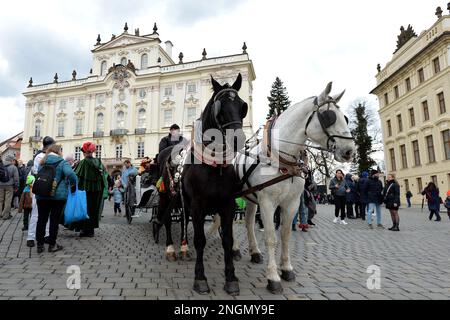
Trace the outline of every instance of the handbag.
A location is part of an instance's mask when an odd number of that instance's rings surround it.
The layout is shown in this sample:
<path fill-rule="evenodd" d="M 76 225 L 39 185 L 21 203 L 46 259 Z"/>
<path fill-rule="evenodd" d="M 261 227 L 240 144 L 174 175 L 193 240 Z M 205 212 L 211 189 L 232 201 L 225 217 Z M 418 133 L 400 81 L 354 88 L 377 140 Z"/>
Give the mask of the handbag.
<path fill-rule="evenodd" d="M 69 186 L 69 191 L 66 205 L 64 213 L 65 225 L 75 222 L 84 220 L 89 219 L 87 212 L 87 204 L 86 191 L 78 190 L 78 182 L 76 185 L 76 189 L 74 193 L 72 193 Z"/>

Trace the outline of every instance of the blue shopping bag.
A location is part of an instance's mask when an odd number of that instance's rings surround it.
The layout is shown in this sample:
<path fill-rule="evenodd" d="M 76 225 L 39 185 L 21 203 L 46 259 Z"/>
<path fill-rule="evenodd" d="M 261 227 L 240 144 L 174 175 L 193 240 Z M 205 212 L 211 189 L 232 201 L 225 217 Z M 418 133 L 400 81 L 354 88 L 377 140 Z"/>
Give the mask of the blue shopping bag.
<path fill-rule="evenodd" d="M 86 192 L 78 189 L 78 183 L 76 186 L 76 190 L 73 194 L 69 188 L 68 196 L 64 213 L 65 225 L 75 222 L 84 220 L 89 219 L 87 212 L 87 203 Z"/>

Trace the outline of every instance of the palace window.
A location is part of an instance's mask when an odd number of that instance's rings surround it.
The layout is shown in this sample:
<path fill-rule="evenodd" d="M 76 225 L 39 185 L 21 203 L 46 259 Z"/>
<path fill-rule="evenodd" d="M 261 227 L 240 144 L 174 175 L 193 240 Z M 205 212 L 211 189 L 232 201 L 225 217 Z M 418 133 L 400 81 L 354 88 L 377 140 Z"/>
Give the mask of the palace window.
<path fill-rule="evenodd" d="M 395 99 L 398 99 L 399 97 L 399 88 L 400 87 L 396 86 L 395 85 L 394 90 Z"/>
<path fill-rule="evenodd" d="M 400 132 L 404 131 L 403 130 L 402 118 L 400 114 L 398 115 L 397 115 L 398 131 Z"/>
<path fill-rule="evenodd" d="M 81 97 L 77 99 L 77 108 L 79 109 L 83 109 L 85 105 L 85 101 L 84 97 Z"/>
<path fill-rule="evenodd" d="M 102 61 L 101 66 L 101 70 L 100 75 L 102 76 L 106 75 L 107 67 L 107 63 L 106 61 Z"/>
<path fill-rule="evenodd" d="M 414 108 L 410 108 L 409 110 L 410 120 L 410 126 L 413 127 L 416 125 L 415 120 Z"/>
<path fill-rule="evenodd" d="M 139 92 L 139 96 L 142 100 L 143 99 L 146 97 L 146 90 L 144 89 L 140 89 Z"/>
<path fill-rule="evenodd" d="M 126 66 L 127 64 L 127 58 L 126 57 L 122 57 L 121 60 L 121 65 Z"/>
<path fill-rule="evenodd" d="M 389 152 L 390 154 L 391 168 L 392 171 L 396 171 L 396 164 L 395 157 L 395 153 L 394 149 L 390 149 Z"/>
<path fill-rule="evenodd" d="M 187 121 L 188 125 L 191 125 L 196 119 L 196 114 L 197 108 L 195 107 L 190 107 L 188 108 L 187 109 Z"/>
<path fill-rule="evenodd" d="M 197 91 L 196 85 L 195 83 L 193 84 L 188 84 L 187 89 L 188 89 L 187 92 L 190 93 L 196 93 Z"/>
<path fill-rule="evenodd" d="M 414 164 L 415 166 L 419 166 L 421 165 L 420 154 L 418 140 L 414 140 L 416 141 L 412 141 L 413 150 L 414 156 Z"/>
<path fill-rule="evenodd" d="M 144 142 L 138 142 L 137 147 L 137 157 L 140 158 L 144 158 L 145 154 L 144 146 Z"/>
<path fill-rule="evenodd" d="M 141 108 L 138 113 L 138 128 L 146 128 L 146 113 L 145 109 Z"/>
<path fill-rule="evenodd" d="M 401 145 L 400 148 L 402 160 L 402 169 L 406 169 L 408 168 L 407 159 L 406 149 L 406 145 Z"/>
<path fill-rule="evenodd" d="M 96 145 L 95 157 L 99 159 L 101 159 L 102 149 L 102 145 Z"/>
<path fill-rule="evenodd" d="M 439 108 L 440 114 L 444 114 L 446 112 L 446 108 L 444 94 L 443 92 L 442 92 L 438 94 Z"/>
<path fill-rule="evenodd" d="M 143 55 L 142 53 L 141 60 L 141 69 L 144 69 L 148 68 L 148 55 L 144 53 Z"/>
<path fill-rule="evenodd" d="M 164 116 L 163 122 L 165 127 L 168 127 L 172 125 L 173 119 L 172 121 L 173 115 L 173 111 L 170 109 L 166 110 L 165 109 L 163 114 Z"/>
<path fill-rule="evenodd" d="M 104 117 L 103 113 L 99 113 L 97 114 L 96 125 L 96 130 L 97 132 L 101 132 L 104 131 Z"/>
<path fill-rule="evenodd" d="M 450 160 L 450 129 L 446 129 L 448 130 L 442 131 L 442 133 L 444 148 L 445 158 L 446 160 Z"/>
<path fill-rule="evenodd" d="M 420 84 L 424 82 L 425 81 L 424 70 L 423 68 L 422 68 L 418 70 L 418 74 L 419 82 Z"/>
<path fill-rule="evenodd" d="M 433 62 L 434 73 L 436 74 L 440 72 L 441 70 L 440 64 L 439 57 L 438 57 L 434 59 Z"/>
<path fill-rule="evenodd" d="M 387 120 L 387 125 L 388 137 L 391 137 L 392 135 L 392 129 L 391 120 Z"/>
<path fill-rule="evenodd" d="M 116 159 L 121 159 L 122 157 L 122 151 L 123 149 L 121 144 L 120 144 L 116 146 Z"/>
<path fill-rule="evenodd" d="M 100 105 L 104 103 L 105 102 L 105 98 L 104 94 L 98 94 L 96 97 L 97 104 Z"/>
<path fill-rule="evenodd" d="M 64 137 L 64 127 L 65 121 L 63 120 L 58 120 L 57 123 L 57 136 L 60 137 Z"/>
<path fill-rule="evenodd" d="M 423 190 L 423 187 L 422 178 L 418 177 L 420 178 L 417 178 L 418 193 L 420 194 Z"/>
<path fill-rule="evenodd" d="M 67 104 L 67 100 L 63 99 L 64 100 L 60 100 L 59 105 L 59 109 L 62 111 L 66 109 Z"/>
<path fill-rule="evenodd" d="M 434 175 L 432 176 L 431 177 L 431 181 L 436 185 L 434 186 L 438 187 L 438 182 L 437 177 L 438 176 Z"/>
<path fill-rule="evenodd" d="M 422 102 L 423 113 L 424 117 L 424 121 L 428 121 L 430 118 L 429 114 L 428 101 L 426 100 Z"/>
<path fill-rule="evenodd" d="M 435 155 L 434 146 L 433 137 L 434 136 L 430 135 L 426 137 L 426 141 L 428 154 L 429 163 L 432 163 L 436 162 Z"/>
<path fill-rule="evenodd" d="M 405 80 L 406 90 L 407 92 L 411 91 L 411 82 L 410 78 L 408 78 Z"/>
<path fill-rule="evenodd" d="M 388 93 L 385 93 L 384 95 L 384 99 L 385 105 L 388 105 L 389 104 L 389 100 Z"/>
<path fill-rule="evenodd" d="M 125 127 L 125 115 L 123 111 L 118 111 L 117 114 L 117 128 L 120 129 L 124 129 Z"/>
<path fill-rule="evenodd" d="M 410 191 L 409 181 L 410 180 L 406 179 L 404 181 L 405 186 L 405 190 L 406 192 Z"/>
<path fill-rule="evenodd" d="M 83 131 L 83 119 L 81 118 L 77 118 L 75 121 L 75 135 L 82 135 Z"/>
<path fill-rule="evenodd" d="M 164 96 L 172 96 L 172 87 L 166 87 L 164 92 Z"/>
<path fill-rule="evenodd" d="M 75 161 L 80 161 L 81 157 L 81 147 L 75 147 L 74 157 Z"/>
<path fill-rule="evenodd" d="M 38 119 L 38 120 L 35 121 L 35 127 L 34 136 L 37 137 L 41 137 L 42 121 Z"/>

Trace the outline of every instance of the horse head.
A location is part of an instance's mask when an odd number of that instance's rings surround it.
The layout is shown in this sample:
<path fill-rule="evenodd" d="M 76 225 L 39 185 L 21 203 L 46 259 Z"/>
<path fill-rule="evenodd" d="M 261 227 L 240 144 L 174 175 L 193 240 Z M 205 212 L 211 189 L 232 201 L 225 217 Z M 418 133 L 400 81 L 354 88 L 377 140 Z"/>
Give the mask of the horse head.
<path fill-rule="evenodd" d="M 314 111 L 308 120 L 305 131 L 307 135 L 310 139 L 324 148 L 333 152 L 337 161 L 342 162 L 350 162 L 355 154 L 355 145 L 353 137 L 350 131 L 348 118 L 344 114 L 338 104 L 345 92 L 345 90 L 341 93 L 334 96 L 330 96 L 332 85 L 331 81 L 322 93 L 313 99 L 314 107 Z"/>

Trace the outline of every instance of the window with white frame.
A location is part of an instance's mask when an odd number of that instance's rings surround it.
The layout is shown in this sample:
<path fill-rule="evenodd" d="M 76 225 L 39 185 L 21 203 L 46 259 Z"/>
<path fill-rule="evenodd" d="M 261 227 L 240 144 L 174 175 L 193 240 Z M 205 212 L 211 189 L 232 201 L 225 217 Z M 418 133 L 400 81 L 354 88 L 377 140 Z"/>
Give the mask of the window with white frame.
<path fill-rule="evenodd" d="M 102 145 L 96 145 L 95 157 L 99 159 L 101 159 L 102 149 Z"/>
<path fill-rule="evenodd" d="M 42 121 L 39 119 L 35 121 L 35 129 L 34 136 L 37 137 L 41 137 Z"/>
<path fill-rule="evenodd" d="M 81 97 L 77 99 L 77 108 L 79 109 L 83 109 L 85 105 L 85 101 L 84 97 Z"/>
<path fill-rule="evenodd" d="M 117 129 L 124 129 L 125 125 L 125 113 L 121 110 L 117 112 Z"/>
<path fill-rule="evenodd" d="M 196 120 L 196 107 L 191 107 L 187 108 L 187 124 L 190 125 Z"/>
<path fill-rule="evenodd" d="M 121 64 L 124 66 L 128 65 L 127 64 L 127 58 L 126 57 L 122 57 L 121 60 Z"/>
<path fill-rule="evenodd" d="M 98 94 L 96 97 L 97 104 L 101 105 L 102 104 L 105 102 L 105 98 L 104 94 Z"/>
<path fill-rule="evenodd" d="M 104 131 L 104 117 L 103 113 L 99 113 L 97 114 L 96 125 L 96 130 L 97 132 L 101 132 Z"/>
<path fill-rule="evenodd" d="M 74 157 L 75 161 L 80 161 L 81 157 L 81 147 L 75 147 Z"/>
<path fill-rule="evenodd" d="M 147 127 L 146 126 L 146 113 L 145 109 L 141 108 L 138 113 L 138 127 L 139 129 Z"/>
<path fill-rule="evenodd" d="M 101 70 L 100 75 L 102 76 L 106 75 L 107 63 L 106 61 L 102 61 L 101 66 Z"/>
<path fill-rule="evenodd" d="M 140 89 L 139 92 L 139 96 L 142 100 L 143 99 L 146 97 L 146 90 L 144 89 Z"/>
<path fill-rule="evenodd" d="M 145 52 L 141 57 L 141 69 L 146 69 L 148 66 L 148 56 Z"/>
<path fill-rule="evenodd" d="M 75 120 L 75 135 L 81 135 L 83 131 L 83 120 L 82 118 L 78 118 L 76 119 Z"/>
<path fill-rule="evenodd" d="M 166 87 L 164 90 L 164 96 L 172 96 L 172 87 Z"/>
<path fill-rule="evenodd" d="M 64 127 L 65 121 L 61 119 L 57 121 L 57 136 L 60 137 L 64 137 Z"/>
<path fill-rule="evenodd" d="M 140 158 L 144 158 L 145 155 L 144 142 L 138 142 L 137 147 L 137 157 Z"/>
<path fill-rule="evenodd" d="M 196 84 L 194 83 L 190 83 L 192 84 L 188 84 L 187 88 L 187 92 L 190 93 L 196 93 L 197 89 Z"/>
<path fill-rule="evenodd" d="M 116 146 L 116 159 L 121 159 L 122 157 L 122 151 L 123 149 L 121 144 L 120 144 Z"/>
<path fill-rule="evenodd" d="M 59 105 L 59 109 L 62 111 L 66 109 L 67 105 L 67 100 L 65 99 L 61 100 L 60 99 Z"/>
<path fill-rule="evenodd" d="M 36 102 L 36 108 L 38 112 L 42 112 L 43 110 L 43 104 L 42 102 L 38 102 L 37 104 Z"/>
<path fill-rule="evenodd" d="M 173 110 L 171 109 L 165 109 L 163 113 L 163 122 L 165 127 L 168 127 L 172 125 L 173 119 Z"/>

